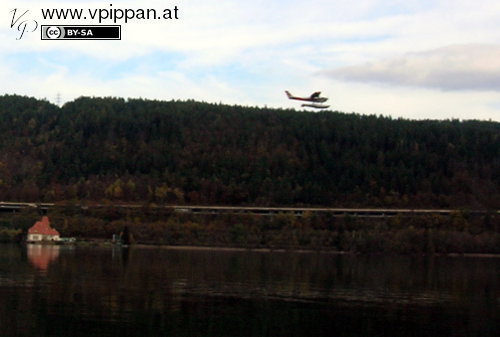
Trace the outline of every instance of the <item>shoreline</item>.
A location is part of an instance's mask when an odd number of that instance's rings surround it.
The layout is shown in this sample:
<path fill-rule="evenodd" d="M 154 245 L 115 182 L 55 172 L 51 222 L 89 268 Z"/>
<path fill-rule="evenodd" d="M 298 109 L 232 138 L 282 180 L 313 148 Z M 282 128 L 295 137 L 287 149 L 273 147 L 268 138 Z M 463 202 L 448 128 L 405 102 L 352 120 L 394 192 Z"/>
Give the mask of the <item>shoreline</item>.
<path fill-rule="evenodd" d="M 296 249 L 290 248 L 249 247 L 236 247 L 214 246 L 178 245 L 171 245 L 152 243 L 136 243 L 123 247 L 109 241 L 103 241 L 96 239 L 97 240 L 79 241 L 72 244 L 76 246 L 87 246 L 116 247 L 128 249 L 132 249 L 135 247 L 143 249 L 158 249 L 173 250 L 212 251 L 239 252 L 274 253 L 287 253 L 310 254 L 352 255 L 353 256 L 419 256 L 424 257 L 428 256 L 439 257 L 456 257 L 479 258 L 500 258 L 500 254 L 490 253 L 444 253 L 426 254 L 382 253 L 366 253 L 320 249 L 310 249 L 300 248 Z"/>
<path fill-rule="evenodd" d="M 25 245 L 41 245 L 65 247 L 71 246 L 82 247 L 91 247 L 131 249 L 135 248 L 146 249 L 184 250 L 199 251 L 245 252 L 260 253 L 286 253 L 309 254 L 351 255 L 352 256 L 391 256 L 450 257 L 455 258 L 459 257 L 466 258 L 500 258 L 500 254 L 490 253 L 445 253 L 425 254 L 413 253 L 415 254 L 405 253 L 369 253 L 332 250 L 325 249 L 285 248 L 253 247 L 239 247 L 217 246 L 175 245 L 171 245 L 156 243 L 136 243 L 124 246 L 102 239 L 89 239 L 87 240 L 78 240 L 75 242 L 56 243 L 52 242 L 18 242 L 18 244 Z M 0 242 L 0 244 L 8 244 L 14 242 Z"/>
<path fill-rule="evenodd" d="M 224 251 L 247 252 L 269 253 L 273 252 L 282 253 L 318 254 L 344 255 L 363 256 L 387 256 L 391 255 L 406 256 L 417 256 L 452 257 L 486 258 L 500 258 L 500 254 L 480 253 L 458 253 L 436 254 L 429 255 L 427 254 L 411 254 L 377 253 L 363 253 L 329 250 L 299 249 L 273 248 L 253 248 L 231 247 L 205 246 L 178 246 L 166 245 L 144 244 L 134 244 L 129 247 L 150 248 L 155 248 L 173 250 L 189 250 L 206 251 L 211 250 Z"/>

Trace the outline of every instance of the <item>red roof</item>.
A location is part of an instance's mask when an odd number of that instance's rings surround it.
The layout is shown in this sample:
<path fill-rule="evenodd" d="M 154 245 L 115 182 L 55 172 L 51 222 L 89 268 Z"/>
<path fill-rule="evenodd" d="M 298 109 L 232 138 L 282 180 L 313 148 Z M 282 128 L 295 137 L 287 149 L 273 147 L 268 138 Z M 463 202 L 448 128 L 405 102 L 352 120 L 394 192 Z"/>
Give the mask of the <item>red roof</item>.
<path fill-rule="evenodd" d="M 29 234 L 54 235 L 52 236 L 59 235 L 60 235 L 58 231 L 50 227 L 50 222 L 48 217 L 47 216 L 43 216 L 41 221 L 36 222 L 28 231 Z"/>

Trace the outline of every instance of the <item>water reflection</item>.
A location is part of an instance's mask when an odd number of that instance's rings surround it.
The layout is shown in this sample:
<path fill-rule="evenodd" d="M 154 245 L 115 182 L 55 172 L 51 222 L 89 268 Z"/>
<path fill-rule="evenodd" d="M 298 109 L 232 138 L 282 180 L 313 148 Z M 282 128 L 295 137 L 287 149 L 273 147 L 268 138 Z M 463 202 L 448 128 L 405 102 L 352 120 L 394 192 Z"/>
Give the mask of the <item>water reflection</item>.
<path fill-rule="evenodd" d="M 39 270 L 43 272 L 47 271 L 49 265 L 56 260 L 59 256 L 60 250 L 60 246 L 56 245 L 42 244 L 27 244 L 27 255 L 30 262 Z"/>
<path fill-rule="evenodd" d="M 173 335 L 178 336 L 379 336 L 497 336 L 500 259 L 436 258 L 371 256 L 344 256 L 340 255 L 208 250 L 178 250 L 134 247 L 129 249 L 95 247 L 53 250 L 41 248 L 27 252 L 28 260 L 24 261 L 18 247 L 8 246 L 0 256 L 0 330 L 3 336 L 33 335 L 42 336 L 137 336 Z M 42 276 L 32 270 L 40 256 L 45 256 L 41 269 L 47 272 Z M 21 279 L 30 279 L 30 282 L 15 282 Z"/>

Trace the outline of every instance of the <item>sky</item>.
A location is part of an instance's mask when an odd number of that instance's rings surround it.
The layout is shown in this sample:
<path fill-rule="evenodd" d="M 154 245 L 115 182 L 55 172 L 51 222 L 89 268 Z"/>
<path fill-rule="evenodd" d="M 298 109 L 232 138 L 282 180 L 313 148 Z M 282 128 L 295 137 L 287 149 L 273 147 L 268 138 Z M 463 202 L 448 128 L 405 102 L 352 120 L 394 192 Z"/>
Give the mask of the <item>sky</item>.
<path fill-rule="evenodd" d="M 0 94 L 19 94 L 43 99 L 62 104 L 82 96 L 137 98 L 166 100 L 189 99 L 208 102 L 278 108 L 300 108 L 300 103 L 286 99 L 285 89 L 298 96 L 307 96 L 316 91 L 327 97 L 332 110 L 414 119 L 474 119 L 500 121 L 500 2 L 496 0 L 244 0 L 81 1 L 1 0 L 0 12 Z M 121 24 L 121 40 L 93 41 L 41 40 L 41 25 L 80 25 Z M 44 19 L 41 9 L 82 9 L 88 19 Z M 129 20 L 91 19 L 89 13 L 100 13 L 104 16 L 126 10 L 137 17 Z M 139 18 L 140 10 L 152 9 L 161 14 L 170 10 L 171 19 Z M 172 17 L 176 7 L 177 18 Z"/>

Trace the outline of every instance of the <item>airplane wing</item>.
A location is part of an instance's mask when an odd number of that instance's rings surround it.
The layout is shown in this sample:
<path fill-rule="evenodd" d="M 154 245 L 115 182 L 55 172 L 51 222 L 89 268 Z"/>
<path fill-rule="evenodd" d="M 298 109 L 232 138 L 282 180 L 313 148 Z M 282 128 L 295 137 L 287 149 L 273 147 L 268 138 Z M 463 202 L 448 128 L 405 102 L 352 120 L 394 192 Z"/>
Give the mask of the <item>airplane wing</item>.
<path fill-rule="evenodd" d="M 319 90 L 318 92 L 314 92 L 310 97 L 312 99 L 318 98 L 320 96 L 321 92 Z"/>

